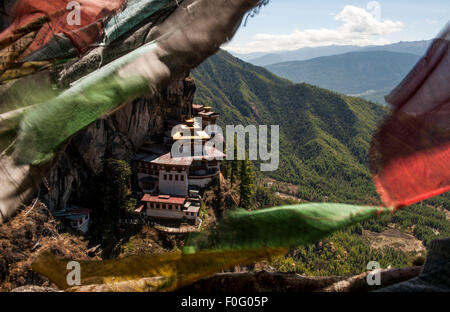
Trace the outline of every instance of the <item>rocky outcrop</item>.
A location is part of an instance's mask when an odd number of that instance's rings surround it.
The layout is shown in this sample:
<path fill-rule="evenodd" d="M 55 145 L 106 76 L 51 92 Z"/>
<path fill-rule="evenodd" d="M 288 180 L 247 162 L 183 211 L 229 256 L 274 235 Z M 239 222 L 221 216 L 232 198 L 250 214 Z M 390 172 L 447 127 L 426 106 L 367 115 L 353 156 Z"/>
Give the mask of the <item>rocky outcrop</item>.
<path fill-rule="evenodd" d="M 366 272 L 356 276 L 346 277 L 332 276 L 334 277 L 314 277 L 291 273 L 270 272 L 242 273 L 221 273 L 198 281 L 180 290 L 182 292 L 207 292 L 220 293 L 261 292 L 367 292 L 408 280 L 417 276 L 421 271 L 423 267 L 408 267 L 402 268 L 380 270 L 380 277 L 383 283 L 380 287 L 371 286 L 367 283 L 367 276 L 370 272 Z"/>
<path fill-rule="evenodd" d="M 165 120 L 170 119 L 181 120 L 181 116 L 187 113 L 188 107 L 192 103 L 196 87 L 192 79 L 188 78 L 171 82 L 169 86 L 154 97 L 141 97 L 128 104 L 110 116 L 97 121 L 71 139 L 65 150 L 62 154 L 59 161 L 53 168 L 44 182 L 40 197 L 50 209 L 57 210 L 63 208 L 68 204 L 76 204 L 76 200 L 86 195 L 86 182 L 102 173 L 103 167 L 102 158 L 112 158 L 130 161 L 137 149 L 148 139 L 163 134 L 165 126 Z"/>

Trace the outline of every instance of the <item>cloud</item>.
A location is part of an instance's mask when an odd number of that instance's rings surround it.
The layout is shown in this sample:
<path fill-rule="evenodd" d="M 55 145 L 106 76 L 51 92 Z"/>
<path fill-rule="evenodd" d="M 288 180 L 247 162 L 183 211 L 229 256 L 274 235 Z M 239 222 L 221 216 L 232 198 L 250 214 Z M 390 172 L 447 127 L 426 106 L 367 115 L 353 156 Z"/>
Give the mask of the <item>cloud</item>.
<path fill-rule="evenodd" d="M 427 19 L 425 20 L 427 24 L 432 25 L 434 25 L 438 23 L 436 22 L 438 21 L 434 20 Z"/>
<path fill-rule="evenodd" d="M 316 29 L 296 30 L 289 34 L 258 34 L 252 38 L 249 42 L 242 44 L 235 44 L 231 43 L 224 48 L 238 53 L 267 52 L 274 52 L 284 50 L 293 50 L 305 47 L 313 47 L 331 45 L 379 45 L 391 43 L 382 36 L 403 30 L 404 25 L 402 22 L 389 20 L 378 20 L 370 13 L 364 9 L 350 5 L 346 5 L 341 12 L 334 17 L 335 20 L 342 22 L 341 26 L 335 29 L 330 29 L 326 28 Z"/>

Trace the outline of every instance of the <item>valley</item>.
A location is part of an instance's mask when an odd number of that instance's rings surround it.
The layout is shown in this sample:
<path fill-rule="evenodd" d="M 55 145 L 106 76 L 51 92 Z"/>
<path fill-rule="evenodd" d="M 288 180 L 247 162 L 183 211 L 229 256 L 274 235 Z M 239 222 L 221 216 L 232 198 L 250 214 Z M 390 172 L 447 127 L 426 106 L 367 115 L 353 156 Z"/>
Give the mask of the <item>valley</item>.
<path fill-rule="evenodd" d="M 356 97 L 346 96 L 304 83 L 297 84 L 279 77 L 263 68 L 252 65 L 221 51 L 206 61 L 192 73 L 198 88 L 194 102 L 213 106 L 221 115 L 221 124 L 280 124 L 280 168 L 273 172 L 262 173 L 255 170 L 257 178 L 257 187 L 253 203 L 266 203 L 264 207 L 280 204 L 280 200 L 293 204 L 303 201 L 314 202 L 337 202 L 378 205 L 380 201 L 374 187 L 368 165 L 368 153 L 372 134 L 377 124 L 388 112 L 387 107 Z M 353 249 L 353 245 L 360 246 L 369 254 L 376 253 L 382 262 L 393 266 L 412 264 L 415 258 L 424 254 L 423 244 L 427 245 L 431 239 L 450 236 L 450 223 L 446 215 L 450 209 L 450 197 L 448 193 L 419 204 L 404 208 L 391 217 L 365 222 L 360 226 L 335 234 L 323 243 L 338 242 L 342 249 L 340 253 L 320 253 L 316 246 L 300 247 L 305 253 L 303 257 L 293 256 L 277 260 L 273 265 L 276 269 L 291 271 L 293 267 L 289 262 L 305 264 L 295 267 L 295 271 L 314 275 L 357 274 L 365 261 Z M 337 261 L 337 254 L 341 260 L 345 254 L 354 253 L 356 263 L 350 264 Z M 333 263 L 320 268 L 319 259 Z M 418 57 L 413 55 L 408 66 L 413 66 Z M 411 225 L 416 223 L 416 227 L 412 230 Z"/>

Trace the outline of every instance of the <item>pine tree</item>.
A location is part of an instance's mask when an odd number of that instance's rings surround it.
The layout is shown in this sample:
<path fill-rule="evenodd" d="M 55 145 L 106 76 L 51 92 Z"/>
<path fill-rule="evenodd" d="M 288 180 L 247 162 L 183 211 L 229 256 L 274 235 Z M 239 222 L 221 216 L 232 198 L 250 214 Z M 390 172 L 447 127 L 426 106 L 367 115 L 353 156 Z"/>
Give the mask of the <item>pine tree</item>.
<path fill-rule="evenodd" d="M 104 163 L 105 171 L 104 169 L 105 177 L 105 188 L 104 201 L 105 209 L 113 219 L 119 219 L 121 212 L 127 210 L 128 200 L 128 185 L 131 174 L 131 169 L 128 163 L 122 160 L 110 159 L 106 159 Z"/>
<path fill-rule="evenodd" d="M 239 178 L 240 174 L 240 164 L 241 162 L 237 160 L 237 147 L 236 134 L 234 137 L 234 160 L 231 161 L 230 170 L 230 182 L 232 186 Z"/>
<path fill-rule="evenodd" d="M 254 192 L 254 178 L 255 178 L 251 161 L 246 157 L 246 159 L 242 161 L 238 161 L 241 163 L 240 174 L 240 206 L 247 209 L 251 207 L 252 199 Z"/>
<path fill-rule="evenodd" d="M 231 165 L 230 182 L 232 186 L 239 177 L 240 170 L 239 165 L 240 165 L 240 161 L 239 161 L 235 159 L 235 160 L 232 161 Z"/>

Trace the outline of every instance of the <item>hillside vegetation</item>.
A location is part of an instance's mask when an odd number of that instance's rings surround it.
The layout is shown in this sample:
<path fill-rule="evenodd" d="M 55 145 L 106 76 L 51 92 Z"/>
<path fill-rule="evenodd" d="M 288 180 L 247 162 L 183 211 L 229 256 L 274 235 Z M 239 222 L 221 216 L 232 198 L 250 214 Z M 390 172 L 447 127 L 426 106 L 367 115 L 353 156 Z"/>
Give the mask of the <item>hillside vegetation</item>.
<path fill-rule="evenodd" d="M 302 200 L 320 202 L 324 201 L 360 204 L 380 204 L 368 167 L 368 153 L 372 134 L 377 124 L 387 113 L 387 108 L 364 99 L 346 96 L 306 84 L 296 84 L 275 75 L 263 68 L 246 63 L 222 51 L 207 60 L 192 73 L 197 86 L 196 103 L 213 106 L 221 115 L 219 120 L 222 125 L 255 124 L 280 125 L 280 168 L 274 172 L 260 173 L 257 161 L 254 167 L 258 178 L 271 178 L 293 186 L 297 193 L 293 194 Z M 392 245 L 380 250 L 372 250 L 368 245 L 367 238 L 362 234 L 364 230 L 383 234 L 385 230 L 396 228 L 413 235 L 427 245 L 432 239 L 450 237 L 450 223 L 447 216 L 450 209 L 450 194 L 448 193 L 419 204 L 403 208 L 392 217 L 371 220 L 355 227 L 342 231 L 323 241 L 323 245 L 334 243 L 335 252 L 326 252 L 318 245 L 299 247 L 296 252 L 286 258 L 279 259 L 273 264 L 277 269 L 315 275 L 357 274 L 364 271 L 364 264 L 373 259 L 379 259 L 383 264 L 397 266 L 411 265 L 418 254 L 401 250 Z M 278 189 L 258 185 L 253 195 L 254 209 L 288 203 L 277 195 Z"/>
<path fill-rule="evenodd" d="M 280 125 L 280 165 L 278 171 L 265 173 L 275 179 L 299 185 L 299 196 L 307 200 L 320 201 L 326 195 L 330 201 L 337 201 L 353 203 L 377 203 L 378 199 L 367 166 L 368 152 L 372 133 L 378 121 L 386 114 L 386 108 L 359 98 L 345 96 L 306 84 L 296 84 L 276 76 L 263 68 L 246 63 L 222 51 L 207 60 L 193 72 L 197 87 L 196 102 L 200 104 L 211 105 L 221 114 L 220 121 L 221 125 L 252 124 Z"/>

